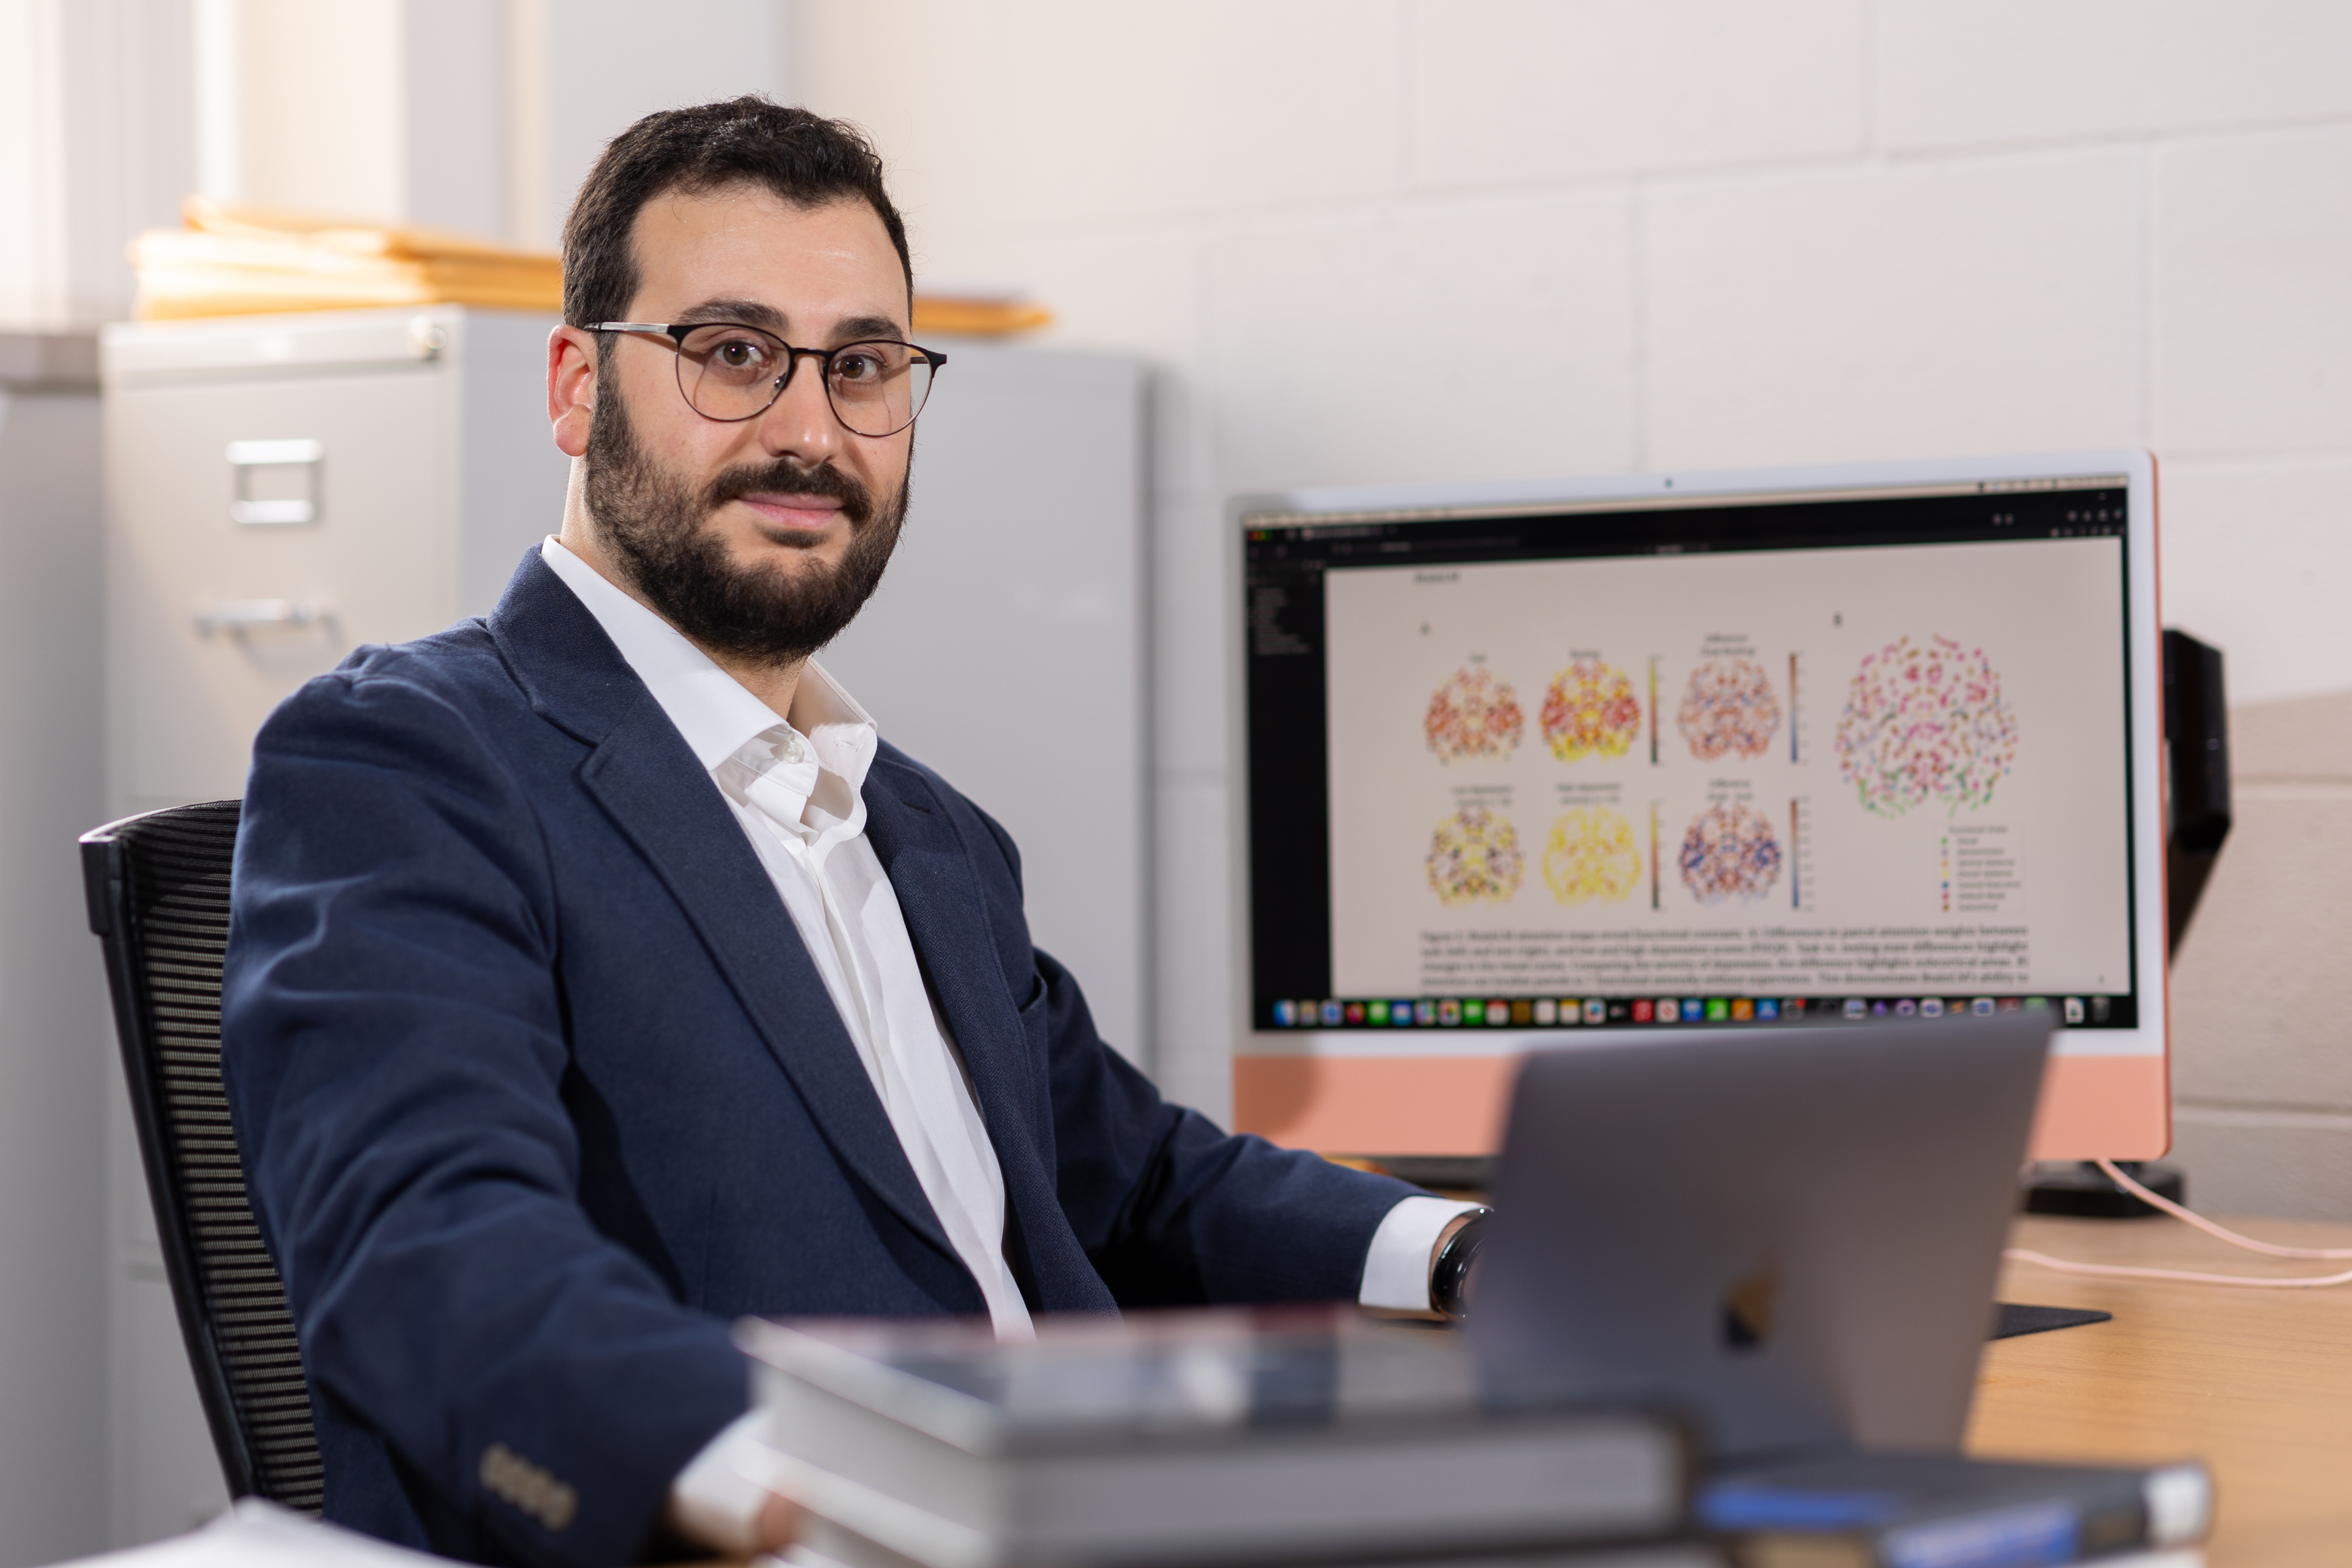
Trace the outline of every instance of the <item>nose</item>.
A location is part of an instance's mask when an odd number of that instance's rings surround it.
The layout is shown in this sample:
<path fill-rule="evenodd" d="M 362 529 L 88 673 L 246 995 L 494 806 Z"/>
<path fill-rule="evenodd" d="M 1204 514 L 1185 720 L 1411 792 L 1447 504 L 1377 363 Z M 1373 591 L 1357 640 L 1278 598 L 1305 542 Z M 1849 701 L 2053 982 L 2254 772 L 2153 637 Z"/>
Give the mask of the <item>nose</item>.
<path fill-rule="evenodd" d="M 791 364 L 780 395 L 756 423 L 761 444 L 773 455 L 797 454 L 812 468 L 843 451 L 847 434 L 834 413 L 824 385 L 826 356 L 824 351 L 790 347 Z M 803 370 L 803 359 L 815 362 Z"/>

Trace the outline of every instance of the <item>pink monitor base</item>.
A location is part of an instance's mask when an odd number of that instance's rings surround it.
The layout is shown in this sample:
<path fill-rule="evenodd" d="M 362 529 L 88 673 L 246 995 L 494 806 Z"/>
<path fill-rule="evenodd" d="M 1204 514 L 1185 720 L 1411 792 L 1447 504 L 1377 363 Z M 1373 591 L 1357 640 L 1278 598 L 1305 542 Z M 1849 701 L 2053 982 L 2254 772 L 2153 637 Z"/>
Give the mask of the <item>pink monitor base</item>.
<path fill-rule="evenodd" d="M 1517 1057 L 1342 1057 L 1240 1056 L 1234 1063 L 1235 1130 L 1328 1154 L 1371 1156 L 1489 1155 L 1500 1145 Z M 2034 1159 L 2156 1158 L 2168 1150 L 2170 1098 L 2167 1058 L 2160 1056 L 2061 1056 L 2050 1060 L 2028 1153 Z"/>

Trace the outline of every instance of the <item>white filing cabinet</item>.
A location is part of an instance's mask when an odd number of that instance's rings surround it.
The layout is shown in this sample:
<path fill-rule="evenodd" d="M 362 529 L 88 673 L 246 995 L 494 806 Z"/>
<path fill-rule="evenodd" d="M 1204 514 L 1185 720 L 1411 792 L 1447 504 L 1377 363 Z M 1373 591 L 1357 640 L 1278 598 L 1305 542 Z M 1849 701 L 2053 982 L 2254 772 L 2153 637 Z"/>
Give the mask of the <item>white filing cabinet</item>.
<path fill-rule="evenodd" d="M 103 815 L 100 572 L 101 469 L 95 340 L 88 333 L 0 333 L 0 1563 L 9 1568 L 84 1555 L 104 1545 L 106 1209 L 106 1005 L 100 952 L 84 921 L 72 839 Z"/>
<path fill-rule="evenodd" d="M 559 526 L 568 463 L 553 447 L 545 413 L 543 353 L 553 318 L 446 307 L 110 326 L 103 338 L 109 487 L 110 784 L 121 812 L 241 795 L 253 733 L 277 702 L 362 643 L 404 641 L 489 609 L 527 546 Z"/>
<path fill-rule="evenodd" d="M 527 546 L 559 527 L 569 464 L 553 447 L 544 409 L 543 353 L 552 317 L 438 308 L 110 326 L 101 340 L 107 486 L 107 769 L 110 815 L 242 795 L 253 734 L 278 701 L 361 643 L 411 639 L 490 607 Z M 184 1530 L 215 1511 L 226 1499 L 173 1315 L 118 1069 L 110 1099 L 110 1535 L 119 1546 Z M 92 1040 L 112 1058 L 110 1034 Z"/>
<path fill-rule="evenodd" d="M 1148 814 L 1148 371 L 1138 359 L 1109 353 L 1003 347 L 948 339 L 936 345 L 949 356 L 917 428 L 907 529 L 874 601 L 820 659 L 874 715 L 882 735 L 938 771 L 1004 826 L 1021 848 L 1028 919 L 1035 942 L 1077 975 L 1103 1037 L 1141 1065 L 1150 1066 L 1150 837 Z"/>

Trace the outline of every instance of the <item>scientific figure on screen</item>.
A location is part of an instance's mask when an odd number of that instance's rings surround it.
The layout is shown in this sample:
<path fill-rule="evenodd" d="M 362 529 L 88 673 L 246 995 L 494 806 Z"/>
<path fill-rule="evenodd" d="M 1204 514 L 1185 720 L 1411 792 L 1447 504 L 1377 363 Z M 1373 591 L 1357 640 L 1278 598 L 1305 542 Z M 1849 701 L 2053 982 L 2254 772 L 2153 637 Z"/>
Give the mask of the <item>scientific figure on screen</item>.
<path fill-rule="evenodd" d="M 313 1395 L 330 1519 L 461 1559 L 589 1565 L 780 1544 L 791 1509 L 737 1473 L 749 1380 L 727 1328 L 740 1314 L 987 1314 L 1001 1337 L 1024 1336 L 1037 1313 L 1328 1298 L 1426 1311 L 1432 1259 L 1468 1208 L 1220 1129 L 1170 1102 L 1097 1037 L 1076 981 L 1028 939 L 1016 847 L 982 809 L 906 753 L 813 657 L 857 615 L 898 546 L 917 423 L 945 358 L 911 342 L 909 247 L 872 148 L 845 125 L 748 98 L 648 116 L 614 141 L 583 184 L 564 231 L 564 321 L 548 345 L 548 412 L 573 473 L 560 531 L 524 557 L 494 613 L 409 645 L 365 648 L 284 703 L 258 736 L 240 834 L 224 1002 L 225 1068 L 255 1209 L 286 1282 Z M 1046 672 L 964 669 L 974 694 Z"/>

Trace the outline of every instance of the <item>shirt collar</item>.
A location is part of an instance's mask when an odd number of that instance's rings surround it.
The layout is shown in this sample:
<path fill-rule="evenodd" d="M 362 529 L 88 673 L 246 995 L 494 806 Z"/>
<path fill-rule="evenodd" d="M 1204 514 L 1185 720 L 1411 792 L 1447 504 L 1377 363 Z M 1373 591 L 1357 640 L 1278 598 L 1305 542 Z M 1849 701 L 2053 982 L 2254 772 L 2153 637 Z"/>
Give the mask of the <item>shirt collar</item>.
<path fill-rule="evenodd" d="M 700 765 L 711 772 L 757 738 L 780 726 L 775 712 L 657 615 L 609 581 L 550 535 L 541 546 L 541 558 L 589 610 L 686 741 Z M 806 738 L 823 768 L 842 777 L 854 795 L 860 794 L 878 746 L 878 730 L 870 715 L 813 658 L 804 667 L 789 715 L 790 727 Z"/>

